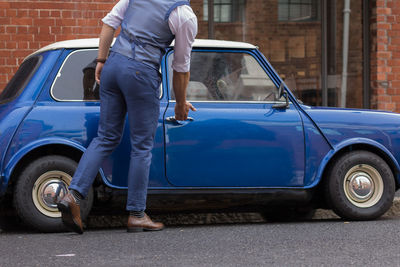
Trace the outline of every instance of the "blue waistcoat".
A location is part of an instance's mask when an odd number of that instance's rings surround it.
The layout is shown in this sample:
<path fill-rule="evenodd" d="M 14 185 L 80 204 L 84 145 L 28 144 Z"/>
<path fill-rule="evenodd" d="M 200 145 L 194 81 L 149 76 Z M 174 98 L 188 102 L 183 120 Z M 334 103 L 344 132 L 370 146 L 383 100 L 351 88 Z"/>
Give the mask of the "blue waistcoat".
<path fill-rule="evenodd" d="M 121 31 L 114 44 L 111 50 L 148 65 L 159 70 L 161 59 L 165 53 L 165 49 L 170 45 L 174 38 L 168 24 L 168 20 L 171 13 L 176 7 L 183 5 L 189 5 L 189 0 L 185 1 L 179 0 L 130 0 L 129 5 L 121 25 Z"/>

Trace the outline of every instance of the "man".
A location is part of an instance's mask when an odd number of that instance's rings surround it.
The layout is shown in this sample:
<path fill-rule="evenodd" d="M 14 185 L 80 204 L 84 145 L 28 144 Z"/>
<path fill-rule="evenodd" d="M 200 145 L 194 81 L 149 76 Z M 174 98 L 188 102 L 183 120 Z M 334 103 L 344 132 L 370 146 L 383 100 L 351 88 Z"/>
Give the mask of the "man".
<path fill-rule="evenodd" d="M 197 32 L 197 19 L 188 2 L 179 0 L 120 0 L 103 20 L 104 24 L 100 35 L 100 39 L 96 70 L 96 80 L 100 85 L 100 98 L 101 102 L 98 135 L 91 143 L 81 159 L 70 186 L 70 192 L 59 202 L 58 207 L 62 214 L 62 219 L 65 225 L 75 232 L 82 234 L 83 230 L 80 215 L 79 203 L 87 194 L 102 163 L 119 144 L 123 129 L 126 112 L 129 120 L 131 148 L 128 187 L 127 208 L 129 215 L 127 226 L 128 233 L 145 230 L 160 230 L 164 228 L 164 224 L 153 222 L 144 212 L 146 207 L 147 189 L 152 146 L 159 115 L 159 87 L 161 80 L 159 73 L 160 63 L 165 50 L 175 37 L 175 48 L 173 66 L 173 86 L 176 99 L 175 116 L 176 120 L 187 120 L 189 109 L 196 110 L 186 99 L 186 88 L 189 80 L 190 56 L 192 45 Z M 111 50 L 110 55 L 107 59 L 115 31 L 121 24 L 121 32 Z"/>

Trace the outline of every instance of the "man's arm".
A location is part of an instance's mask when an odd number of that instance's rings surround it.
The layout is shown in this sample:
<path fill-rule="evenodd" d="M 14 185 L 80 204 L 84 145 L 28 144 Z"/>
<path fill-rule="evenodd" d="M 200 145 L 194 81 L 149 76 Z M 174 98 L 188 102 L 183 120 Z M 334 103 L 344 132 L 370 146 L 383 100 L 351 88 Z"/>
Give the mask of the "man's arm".
<path fill-rule="evenodd" d="M 169 26 L 172 32 L 175 36 L 174 58 L 172 63 L 173 73 L 173 87 L 176 100 L 175 113 L 175 118 L 178 120 L 187 120 L 189 110 L 196 111 L 196 110 L 190 103 L 186 101 L 186 89 L 189 82 L 190 74 L 189 72 L 190 68 L 190 56 L 192 47 L 197 31 L 197 19 L 191 8 L 188 6 L 179 6 L 171 14 L 169 18 Z"/>
<path fill-rule="evenodd" d="M 108 56 L 109 50 L 112 43 L 114 37 L 115 29 L 107 24 L 103 24 L 103 25 L 100 36 L 99 45 L 98 56 L 98 60 L 106 60 Z M 100 78 L 102 69 L 104 65 L 104 62 L 98 62 L 96 66 L 96 70 L 95 74 L 96 82 L 100 84 Z"/>
<path fill-rule="evenodd" d="M 120 0 L 113 8 L 110 13 L 109 13 L 102 19 L 103 23 L 102 32 L 101 30 L 99 45 L 98 55 L 98 59 L 103 60 L 107 59 L 110 47 L 114 37 L 115 31 L 121 24 L 129 4 L 129 0 Z M 97 83 L 100 84 L 100 77 L 102 69 L 104 65 L 104 62 L 98 62 L 96 67 L 95 78 Z"/>
<path fill-rule="evenodd" d="M 190 72 L 178 72 L 174 70 L 173 75 L 173 86 L 176 100 L 175 111 L 175 119 L 180 120 L 185 120 L 187 119 L 189 110 L 196 111 L 196 109 L 190 103 L 186 101 L 186 90 L 190 77 Z"/>

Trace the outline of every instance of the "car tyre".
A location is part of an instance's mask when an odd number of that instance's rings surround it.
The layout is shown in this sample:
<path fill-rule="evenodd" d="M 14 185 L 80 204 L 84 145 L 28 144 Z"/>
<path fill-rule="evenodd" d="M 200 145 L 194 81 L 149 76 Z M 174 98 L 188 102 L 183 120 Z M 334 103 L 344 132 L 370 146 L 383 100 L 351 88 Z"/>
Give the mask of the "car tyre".
<path fill-rule="evenodd" d="M 67 191 L 73 175 L 78 164 L 73 160 L 64 156 L 52 155 L 42 157 L 27 165 L 18 177 L 14 190 L 14 205 L 16 213 L 23 223 L 41 232 L 58 232 L 67 230 L 61 219 L 61 214 L 58 210 L 56 204 L 59 200 Z M 83 220 L 88 216 L 93 202 L 93 190 L 91 189 L 86 199 L 81 202 L 81 216 Z"/>
<path fill-rule="evenodd" d="M 393 174 L 389 166 L 382 158 L 375 154 L 367 151 L 353 151 L 344 155 L 334 162 L 329 170 L 325 187 L 325 194 L 328 202 L 335 213 L 344 219 L 351 220 L 370 220 L 378 218 L 384 214 L 391 206 L 393 202 L 395 191 L 395 182 Z"/>

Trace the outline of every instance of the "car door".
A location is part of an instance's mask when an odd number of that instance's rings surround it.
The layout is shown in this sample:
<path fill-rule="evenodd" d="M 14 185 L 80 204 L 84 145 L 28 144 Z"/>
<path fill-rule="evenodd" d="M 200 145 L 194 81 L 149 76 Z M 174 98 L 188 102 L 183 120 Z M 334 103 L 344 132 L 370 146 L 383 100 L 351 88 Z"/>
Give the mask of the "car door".
<path fill-rule="evenodd" d="M 283 99 L 277 99 L 277 88 L 253 53 L 249 51 L 230 51 L 194 50 L 192 54 L 191 77 L 187 92 L 187 98 L 198 110 L 189 114 L 191 118 L 184 122 L 173 121 L 175 101 L 173 92 L 170 88 L 170 98 L 168 107 L 164 116 L 166 176 L 169 182 L 174 186 L 193 187 L 283 187 L 302 186 L 304 177 L 304 139 L 302 122 L 296 107 L 291 104 L 286 110 L 272 107 Z M 174 54 L 170 53 L 167 58 L 169 83 L 171 89 L 172 72 L 171 63 Z"/>
<path fill-rule="evenodd" d="M 87 147 L 93 138 L 97 136 L 97 132 L 100 108 L 99 93 L 100 87 L 95 81 L 95 69 L 96 65 L 97 49 L 79 49 L 74 51 L 66 51 L 65 59 L 57 74 L 50 91 L 51 95 L 50 101 L 43 105 L 39 105 L 30 113 L 28 123 L 38 125 L 34 128 L 41 128 L 41 135 L 44 137 L 56 137 L 67 138 L 78 144 L 82 147 Z M 120 145 L 114 151 L 103 163 L 100 170 L 104 183 L 111 187 L 118 188 L 127 188 L 127 179 L 129 167 L 130 153 L 130 147 L 129 130 L 128 121 L 126 123 Z M 162 117 L 160 117 L 155 139 L 149 185 L 152 186 L 161 186 L 168 183 L 165 182 L 163 161 L 164 157 Z M 52 114 L 51 125 L 43 125 L 43 114 Z M 165 110 L 165 103 L 160 104 L 160 114 L 163 114 Z M 29 134 L 34 138 L 33 134 Z"/>

